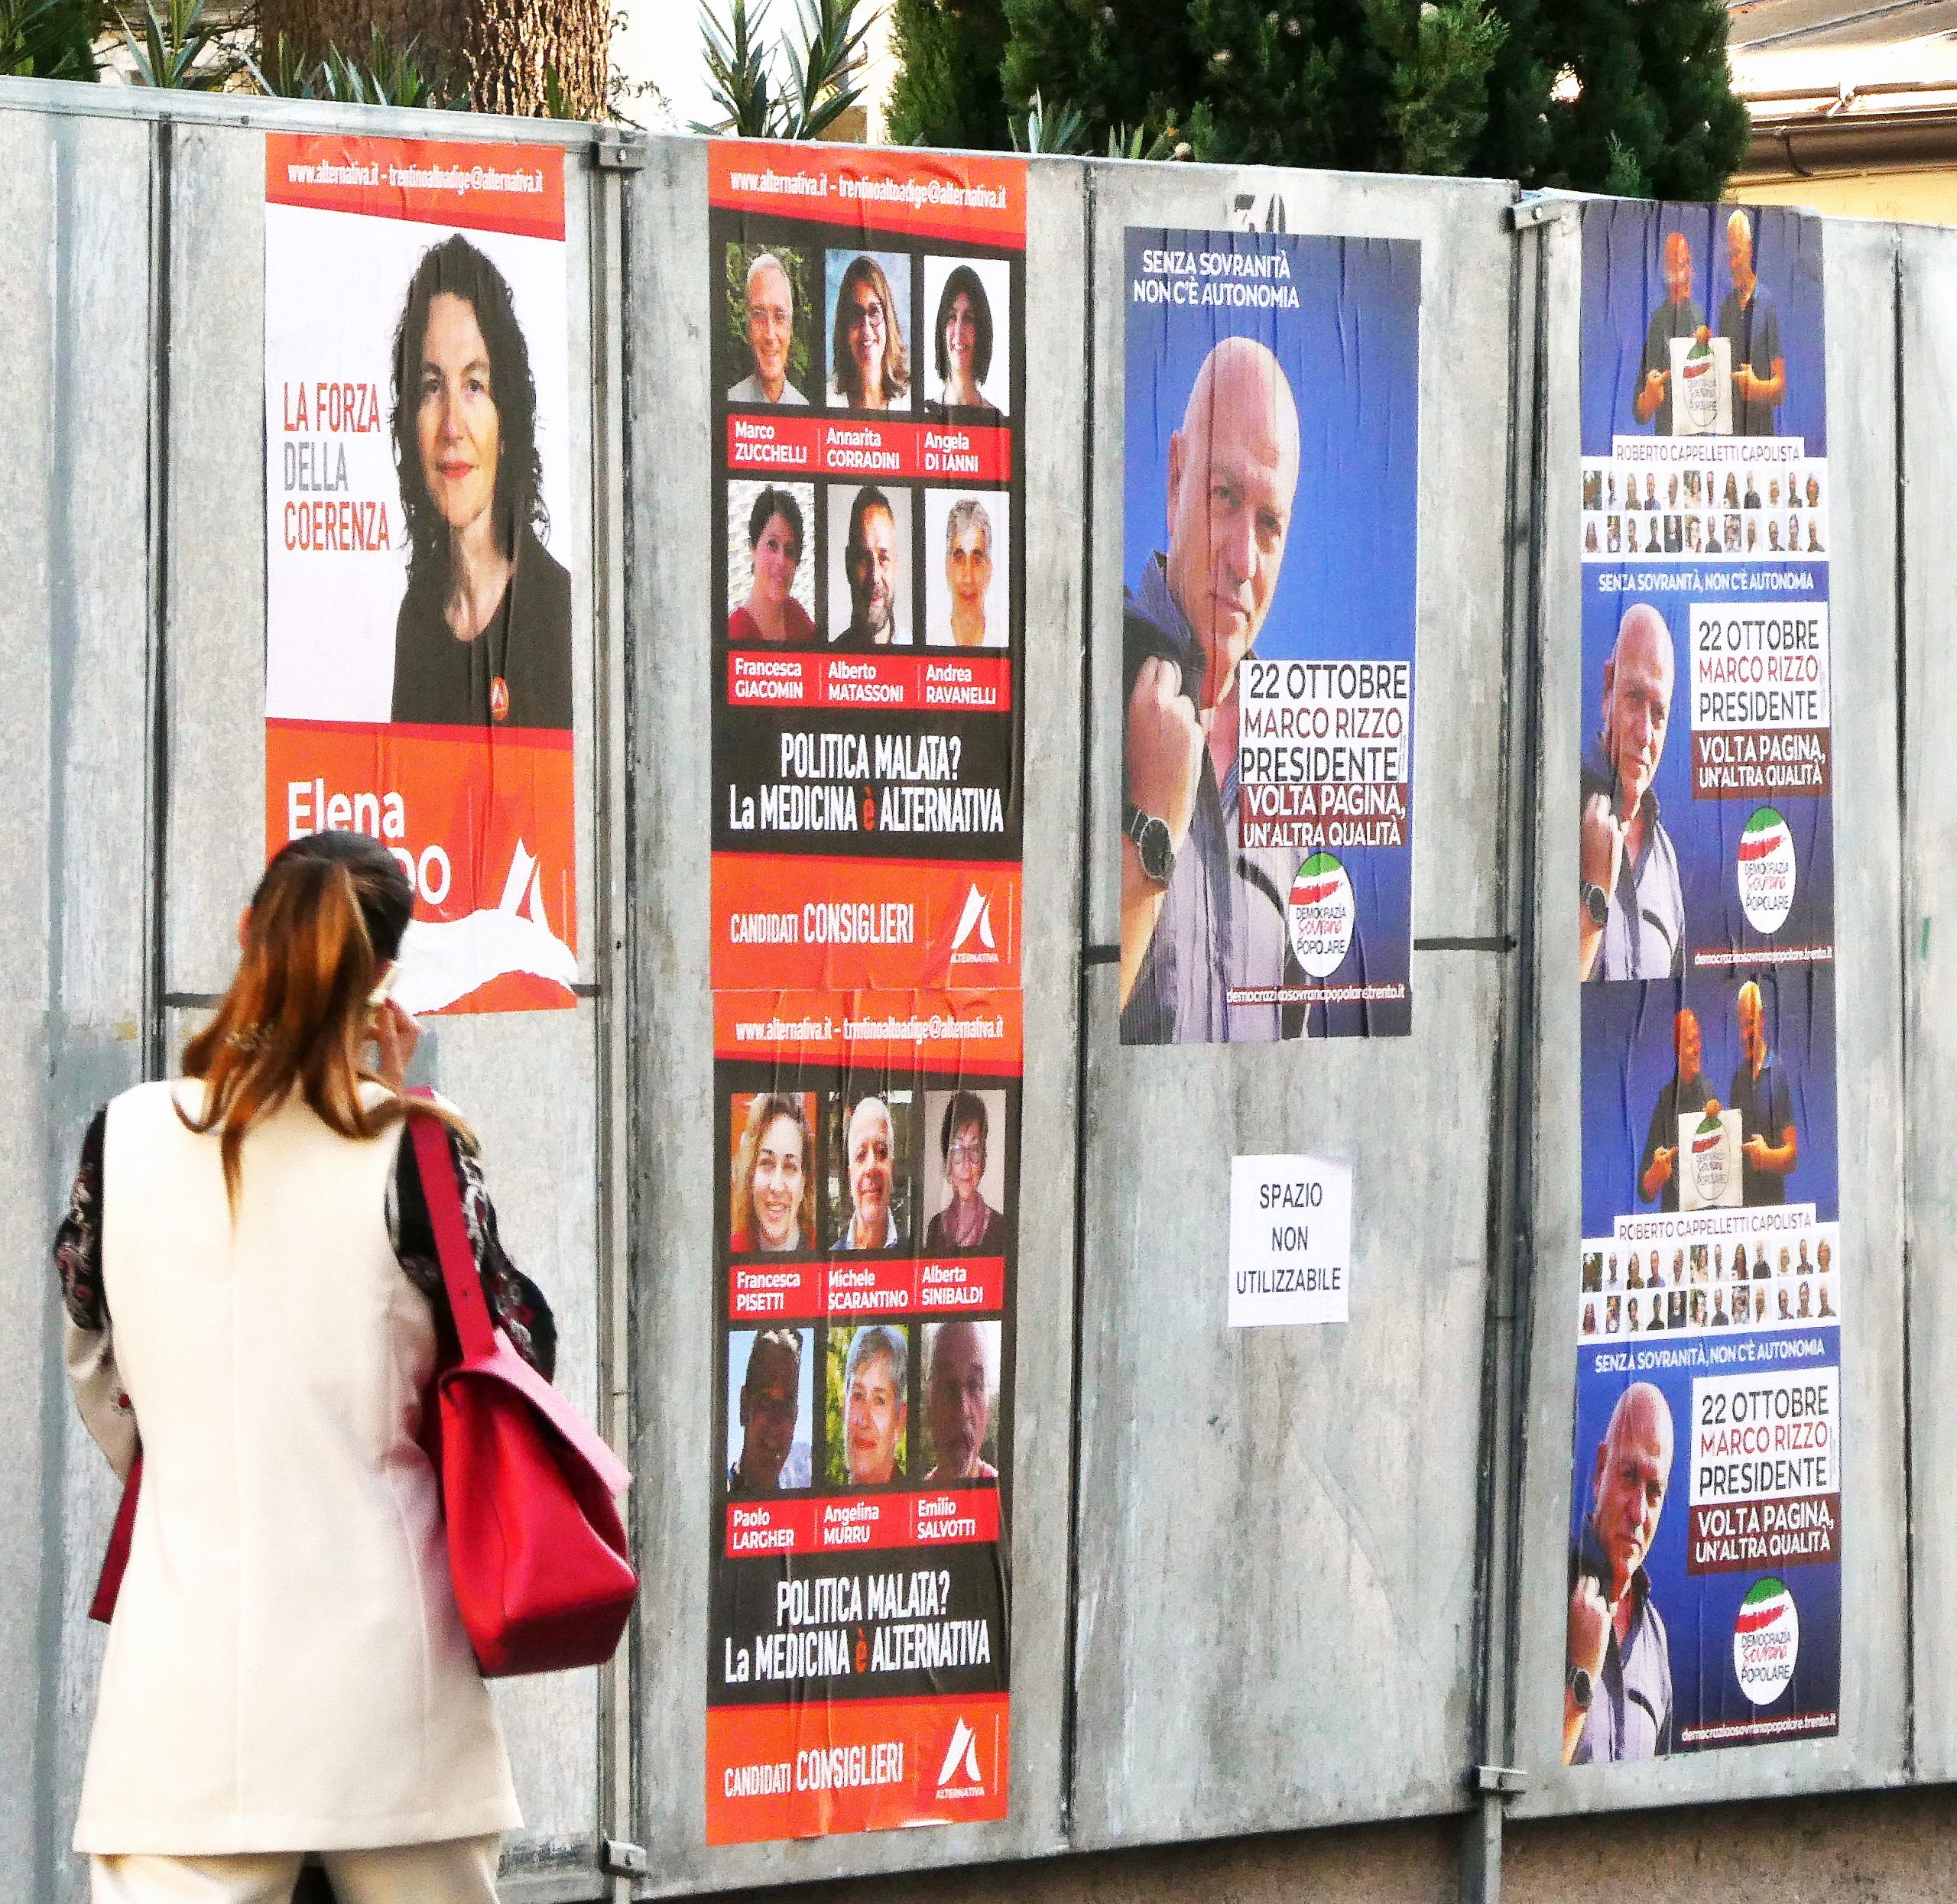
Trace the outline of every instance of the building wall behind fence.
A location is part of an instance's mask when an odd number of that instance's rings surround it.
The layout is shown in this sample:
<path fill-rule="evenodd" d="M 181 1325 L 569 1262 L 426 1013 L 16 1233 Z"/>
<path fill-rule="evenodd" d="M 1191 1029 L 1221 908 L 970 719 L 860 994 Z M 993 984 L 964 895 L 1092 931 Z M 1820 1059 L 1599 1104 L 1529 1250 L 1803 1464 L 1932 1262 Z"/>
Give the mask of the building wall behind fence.
<path fill-rule="evenodd" d="M 528 1823 L 507 1863 L 512 1898 L 599 1896 L 602 1841 L 643 1844 L 663 1895 L 1448 1813 L 1469 1805 L 1478 1764 L 1520 1766 L 1531 1817 L 1947 1779 L 1957 1734 L 1936 1641 L 1950 1542 L 1937 1505 L 1956 1424 L 1942 1289 L 1953 1218 L 1936 1108 L 1956 1046 L 1938 983 L 1952 934 L 1938 916 L 1951 856 L 1943 709 L 1951 451 L 1940 422 L 1957 378 L 1956 268 L 1943 233 L 1831 223 L 1828 232 L 1844 1235 L 1864 1268 L 1845 1356 L 1842 1720 L 1837 1739 L 1566 1772 L 1559 1763 L 1572 1389 L 1563 1268 L 1575 1258 L 1577 1074 L 1574 988 L 1564 983 L 1579 730 L 1573 475 L 1576 465 L 1579 219 L 1513 227 L 1511 187 L 1056 160 L 1033 161 L 1027 209 L 1024 786 L 1026 1037 L 1013 1546 L 1011 1813 L 1004 1822 L 710 1850 L 703 1842 L 714 1296 L 705 634 L 710 618 L 706 148 L 681 138 L 11 84 L 0 90 L 0 166 L 18 209 L 0 227 L 0 319 L 15 348 L 0 400 L 0 637 L 15 692 L 0 712 L 0 796 L 24 844 L 0 874 L 0 1143 L 18 1160 L 4 1225 L 5 1273 L 37 1325 L 17 1335 L 0 1406 L 16 1455 L 0 1521 L 0 1870 L 31 1874 L 18 1894 L 79 1899 L 86 1875 L 67 1850 L 100 1638 L 83 1617 L 112 1487 L 73 1419 L 44 1244 L 93 1106 L 167 1061 L 225 981 L 235 913 L 262 860 L 264 134 L 266 127 L 545 140 L 568 147 L 576 564 L 592 646 L 579 660 L 577 786 L 583 949 L 574 1010 L 437 1021 L 424 1043 L 428 1075 L 468 1107 L 483 1135 L 506 1236 L 518 1263 L 537 1265 L 563 1328 L 563 1380 L 578 1403 L 630 1444 L 644 1612 L 629 1648 L 606 1672 L 499 1687 Z M 1125 1047 L 1116 1031 L 1126 233 L 1134 226 L 1417 240 L 1420 247 L 1417 813 L 1411 1038 L 1312 1041 L 1274 1050 Z M 1344 1153 L 1355 1169 L 1351 1320 L 1311 1330 L 1224 1326 L 1230 1160 L 1263 1152 Z"/>

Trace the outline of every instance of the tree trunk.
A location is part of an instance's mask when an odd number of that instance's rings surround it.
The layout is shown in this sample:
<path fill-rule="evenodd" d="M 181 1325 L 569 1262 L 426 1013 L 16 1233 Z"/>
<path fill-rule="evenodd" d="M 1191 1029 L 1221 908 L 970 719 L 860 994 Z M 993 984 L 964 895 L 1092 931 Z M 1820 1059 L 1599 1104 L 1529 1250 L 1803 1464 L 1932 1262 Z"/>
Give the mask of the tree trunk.
<path fill-rule="evenodd" d="M 606 0 L 261 0 L 261 41 L 268 50 L 281 34 L 310 65 L 334 47 L 363 66 L 375 32 L 396 48 L 415 40 L 425 64 L 444 68 L 466 84 L 471 102 L 479 111 L 525 116 L 540 116 L 547 110 L 548 73 L 554 73 L 566 111 L 577 118 L 604 117 L 608 103 L 609 14 Z"/>

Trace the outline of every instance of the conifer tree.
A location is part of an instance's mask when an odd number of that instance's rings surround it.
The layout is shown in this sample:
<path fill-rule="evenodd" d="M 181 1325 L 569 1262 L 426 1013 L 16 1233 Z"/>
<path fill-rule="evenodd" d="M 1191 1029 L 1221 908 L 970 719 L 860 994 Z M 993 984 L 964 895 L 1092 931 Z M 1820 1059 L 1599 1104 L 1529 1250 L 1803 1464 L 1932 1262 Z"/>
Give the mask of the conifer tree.
<path fill-rule="evenodd" d="M 1668 199 L 1716 199 L 1746 148 L 1749 124 L 1745 107 L 1732 93 L 1727 56 L 1727 11 L 1719 0 L 1501 0 L 1509 29 L 1490 79 L 1488 123 L 1473 158 L 1476 170 L 1517 179 L 1526 186 L 1607 190 Z"/>
<path fill-rule="evenodd" d="M 1110 136 L 1199 160 L 1514 177 L 1524 184 L 1683 198 L 1715 198 L 1745 148 L 1748 116 L 1730 89 L 1722 0 L 896 0 L 900 54 L 906 65 L 891 103 L 892 135 L 907 143 L 1004 147 L 1037 102 L 1036 123 L 1063 127 L 1072 149 L 1103 150 Z"/>
<path fill-rule="evenodd" d="M 1504 31 L 1488 0 L 1004 0 L 1008 30 L 1004 89 L 1009 108 L 1022 112 L 1037 92 L 1049 108 L 1063 102 L 1085 115 L 1093 143 L 1113 127 L 1143 127 L 1152 135 L 1172 131 L 1195 160 L 1459 173 L 1483 130 L 1488 80 Z"/>
<path fill-rule="evenodd" d="M 892 45 L 901 68 L 886 107 L 890 137 L 897 144 L 951 148 L 1005 149 L 1011 142 L 1001 72 L 1008 37 L 1002 0 L 894 0 Z"/>

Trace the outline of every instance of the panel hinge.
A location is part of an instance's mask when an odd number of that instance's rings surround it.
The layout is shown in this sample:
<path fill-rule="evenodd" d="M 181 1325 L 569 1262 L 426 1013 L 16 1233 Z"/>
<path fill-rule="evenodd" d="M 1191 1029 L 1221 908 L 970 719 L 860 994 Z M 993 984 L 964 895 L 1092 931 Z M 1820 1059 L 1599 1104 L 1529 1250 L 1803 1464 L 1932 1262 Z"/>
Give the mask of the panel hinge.
<path fill-rule="evenodd" d="M 589 148 L 592 165 L 599 170 L 634 171 L 644 168 L 646 156 L 644 143 L 628 140 L 615 133 L 602 133 Z"/>
<path fill-rule="evenodd" d="M 1576 210 L 1581 201 L 1574 196 L 1531 192 L 1524 193 L 1508 207 L 1511 229 L 1520 231 L 1559 219 Z"/>
<path fill-rule="evenodd" d="M 648 1870 L 647 1854 L 643 1847 L 629 1842 L 606 1838 L 601 1841 L 601 1869 L 605 1876 L 634 1877 L 646 1876 Z"/>
<path fill-rule="evenodd" d="M 1473 1789 L 1482 1793 L 1511 1795 L 1520 1794 L 1527 1789 L 1527 1773 L 1518 1768 L 1483 1764 L 1475 1768 L 1472 1777 Z"/>

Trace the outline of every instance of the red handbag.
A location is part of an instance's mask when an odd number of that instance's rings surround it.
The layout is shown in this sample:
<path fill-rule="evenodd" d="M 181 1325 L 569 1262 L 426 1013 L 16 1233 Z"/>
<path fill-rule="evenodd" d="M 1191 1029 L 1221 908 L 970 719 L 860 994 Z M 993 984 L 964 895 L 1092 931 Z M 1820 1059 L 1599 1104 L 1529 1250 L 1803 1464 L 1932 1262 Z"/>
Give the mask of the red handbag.
<path fill-rule="evenodd" d="M 511 1676 L 602 1664 L 613 1655 L 634 1607 L 638 1583 L 615 1499 L 630 1484 L 629 1471 L 605 1442 L 514 1350 L 490 1315 L 468 1239 L 459 1186 L 443 1126 L 430 1117 L 411 1118 L 412 1139 L 460 1348 L 460 1360 L 437 1373 L 433 1401 L 451 1575 L 463 1623 L 485 1677 Z"/>

